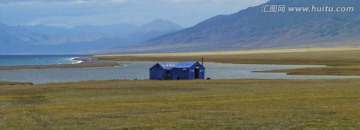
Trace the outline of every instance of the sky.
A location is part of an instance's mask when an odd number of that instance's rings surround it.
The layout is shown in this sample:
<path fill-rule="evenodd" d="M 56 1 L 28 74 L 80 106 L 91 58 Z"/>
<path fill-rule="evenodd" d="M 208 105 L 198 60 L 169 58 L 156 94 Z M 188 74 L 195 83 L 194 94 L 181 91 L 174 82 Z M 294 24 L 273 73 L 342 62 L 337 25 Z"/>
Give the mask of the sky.
<path fill-rule="evenodd" d="M 0 0 L 0 23 L 11 25 L 42 25 L 59 26 L 72 27 L 84 25 L 104 25 L 121 24 L 125 23 L 139 26 L 150 22 L 158 18 L 171 21 L 183 27 L 190 27 L 202 21 L 217 15 L 234 13 L 246 8 L 262 4 L 269 0 Z"/>

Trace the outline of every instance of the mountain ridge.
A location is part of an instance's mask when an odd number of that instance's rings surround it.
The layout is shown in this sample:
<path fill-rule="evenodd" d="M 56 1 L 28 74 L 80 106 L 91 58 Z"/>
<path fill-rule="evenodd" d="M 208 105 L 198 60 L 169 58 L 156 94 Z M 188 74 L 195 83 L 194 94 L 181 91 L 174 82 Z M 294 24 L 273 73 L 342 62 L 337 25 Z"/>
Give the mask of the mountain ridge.
<path fill-rule="evenodd" d="M 155 19 L 155 20 L 142 26 L 137 29 L 132 33 L 127 36 L 130 39 L 132 39 L 137 42 L 141 42 L 145 40 L 153 38 L 166 34 L 172 33 L 183 29 L 183 28 L 176 24 L 170 21 L 161 19 Z"/>
<path fill-rule="evenodd" d="M 157 30 L 163 26 L 179 26 L 169 21 L 164 20 L 160 21 L 156 20 L 145 25 L 152 25 L 153 30 L 149 29 L 142 33 L 142 28 L 134 25 L 126 24 L 107 25 L 101 26 L 86 25 L 72 28 L 47 26 L 46 25 L 26 26 L 21 25 L 17 26 L 10 26 L 0 23 L 0 54 L 81 54 L 100 51 L 112 48 L 136 45 L 141 42 L 148 39 L 179 30 L 178 28 L 166 28 L 169 30 Z M 130 36 L 137 36 L 133 37 Z"/>
<path fill-rule="evenodd" d="M 330 46 L 355 45 L 359 45 L 360 39 L 360 14 L 358 10 L 360 7 L 360 3 L 355 0 L 346 0 L 342 1 L 330 0 L 271 0 L 266 3 L 253 7 L 248 8 L 229 15 L 218 15 L 204 21 L 192 27 L 145 41 L 140 45 L 132 48 L 128 48 L 120 50 L 112 50 L 108 53 L 136 53 L 159 52 L 205 51 L 238 50 L 273 48 L 313 47 Z M 313 6 L 322 7 L 323 5 L 337 7 L 339 6 L 354 7 L 356 11 L 345 13 L 334 13 L 324 12 L 320 13 L 310 12 L 290 12 L 266 13 L 262 12 L 263 5 L 286 5 L 286 7 L 297 6 L 304 6 L 309 7 Z"/>

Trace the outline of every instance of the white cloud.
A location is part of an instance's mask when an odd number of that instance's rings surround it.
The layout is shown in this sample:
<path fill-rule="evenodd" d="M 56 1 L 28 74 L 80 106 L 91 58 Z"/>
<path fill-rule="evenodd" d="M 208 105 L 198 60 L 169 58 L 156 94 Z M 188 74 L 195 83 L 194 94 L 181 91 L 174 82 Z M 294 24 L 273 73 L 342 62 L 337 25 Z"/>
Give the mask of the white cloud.
<path fill-rule="evenodd" d="M 95 2 L 102 2 L 119 3 L 123 3 L 127 1 L 125 0 L 0 0 L 0 4 L 4 4 L 17 3 L 28 3 L 35 2 L 52 3 L 76 3 L 81 4 Z"/>
<path fill-rule="evenodd" d="M 222 3 L 226 0 L 212 0 L 212 2 L 217 3 Z"/>
<path fill-rule="evenodd" d="M 160 0 L 164 2 L 178 3 L 184 3 L 193 2 L 197 2 L 200 0 Z"/>
<path fill-rule="evenodd" d="M 127 1 L 125 0 L 111 0 L 111 2 L 116 3 L 123 3 Z"/>
<path fill-rule="evenodd" d="M 73 1 L 73 2 L 79 4 L 83 4 L 87 2 L 84 0 L 75 0 L 77 1 Z"/>

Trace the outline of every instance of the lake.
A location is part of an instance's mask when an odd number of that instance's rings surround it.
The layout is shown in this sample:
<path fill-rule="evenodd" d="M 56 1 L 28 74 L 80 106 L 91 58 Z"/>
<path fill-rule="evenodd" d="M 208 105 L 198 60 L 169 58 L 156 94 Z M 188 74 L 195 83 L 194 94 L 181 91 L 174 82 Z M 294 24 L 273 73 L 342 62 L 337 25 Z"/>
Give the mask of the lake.
<path fill-rule="evenodd" d="M 85 57 L 90 55 L 0 55 L 0 66 L 11 66 L 30 65 L 43 65 L 62 64 L 74 64 L 82 62 L 78 60 L 74 60 L 74 58 L 81 57 Z"/>
<path fill-rule="evenodd" d="M 72 82 L 92 80 L 101 80 L 124 79 L 131 80 L 138 79 L 140 80 L 149 79 L 149 68 L 156 63 L 154 62 L 130 61 L 123 61 L 119 63 L 125 64 L 125 66 L 117 67 L 83 68 L 68 68 L 33 70 L 0 70 L 0 81 L 28 82 L 32 82 L 36 84 L 48 83 L 57 82 Z M 287 75 L 284 73 L 267 73 L 251 72 L 254 71 L 268 70 L 285 69 L 289 69 L 309 67 L 324 67 L 317 65 L 271 65 L 249 64 L 236 64 L 214 63 L 205 62 L 204 65 L 206 68 L 206 77 L 213 79 L 318 79 L 341 78 L 360 78 L 360 76 L 325 76 L 291 75 Z"/>

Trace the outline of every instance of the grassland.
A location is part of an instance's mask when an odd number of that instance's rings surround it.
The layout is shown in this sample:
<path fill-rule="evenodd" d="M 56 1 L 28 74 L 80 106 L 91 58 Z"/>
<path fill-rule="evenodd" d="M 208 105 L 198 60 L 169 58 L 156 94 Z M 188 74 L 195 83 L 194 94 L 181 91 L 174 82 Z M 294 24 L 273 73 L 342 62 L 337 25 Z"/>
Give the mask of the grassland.
<path fill-rule="evenodd" d="M 245 51 L 204 52 L 190 53 L 180 53 L 158 54 L 144 54 L 122 55 L 105 55 L 95 56 L 95 58 L 103 59 L 108 60 L 125 60 L 132 61 L 136 60 L 143 61 L 181 61 L 185 60 L 187 61 L 192 60 L 199 61 L 203 58 L 208 62 L 220 62 L 224 63 L 247 64 L 282 64 L 305 65 L 326 65 L 330 67 L 314 68 L 295 69 L 285 70 L 277 70 L 271 72 L 285 72 L 289 74 L 308 75 L 360 75 L 360 47 L 339 47 L 337 48 L 316 48 L 294 49 L 263 50 Z"/>
<path fill-rule="evenodd" d="M 0 129 L 356 129 L 360 128 L 360 86 L 360 81 L 355 79 L 337 79 L 335 80 L 208 80 L 186 81 L 107 81 L 92 81 L 73 83 L 63 83 L 36 85 L 0 85 Z"/>
<path fill-rule="evenodd" d="M 306 80 L 243 80 L 205 80 L 183 81 L 160 81 L 138 80 L 129 81 L 123 80 L 101 81 L 91 81 L 71 83 L 58 83 L 33 85 L 25 83 L 0 82 L 0 129 L 267 129 L 360 129 L 360 86 L 360 79 L 328 79 Z M 275 50 L 227 52 L 209 52 L 193 53 L 159 54 L 125 55 L 96 56 L 96 58 L 108 60 L 174 61 L 187 60 L 199 60 L 204 57 L 206 61 L 230 63 L 253 64 L 314 64 L 331 66 L 323 68 L 310 68 L 291 70 L 276 70 L 301 74 L 307 73 L 316 74 L 327 74 L 358 75 L 360 70 L 360 48 L 337 48 L 335 49 Z"/>

